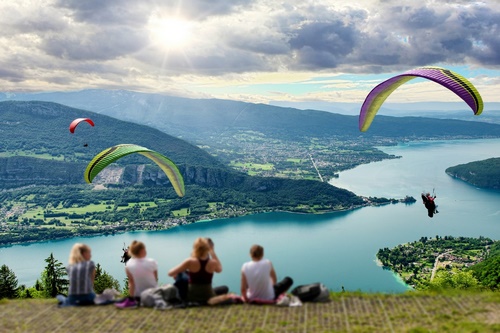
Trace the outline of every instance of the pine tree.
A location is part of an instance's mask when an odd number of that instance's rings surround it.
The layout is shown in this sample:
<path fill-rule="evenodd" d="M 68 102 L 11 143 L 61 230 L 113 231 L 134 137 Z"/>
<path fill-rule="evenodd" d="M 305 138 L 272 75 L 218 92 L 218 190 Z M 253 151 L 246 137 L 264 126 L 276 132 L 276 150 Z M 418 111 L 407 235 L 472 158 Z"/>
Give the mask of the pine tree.
<path fill-rule="evenodd" d="M 129 296 L 129 281 L 128 277 L 125 277 L 124 282 L 124 286 L 122 290 L 122 294 L 126 296 Z"/>
<path fill-rule="evenodd" d="M 62 263 L 55 259 L 52 252 L 49 257 L 45 261 L 47 265 L 42 275 L 42 284 L 47 296 L 50 297 L 55 297 L 56 295 L 64 293 L 67 289 L 69 282 L 65 277 L 67 275 L 66 270 Z"/>
<path fill-rule="evenodd" d="M 94 283 L 94 291 L 98 294 L 102 293 L 105 289 L 110 288 L 111 288 L 115 289 L 119 291 L 120 290 L 120 286 L 118 280 L 113 277 L 108 273 L 104 270 L 102 268 L 99 262 L 96 266 L 96 271 Z"/>
<path fill-rule="evenodd" d="M 17 298 L 18 281 L 16 276 L 12 270 L 5 264 L 0 267 L 0 299 L 5 298 Z"/>

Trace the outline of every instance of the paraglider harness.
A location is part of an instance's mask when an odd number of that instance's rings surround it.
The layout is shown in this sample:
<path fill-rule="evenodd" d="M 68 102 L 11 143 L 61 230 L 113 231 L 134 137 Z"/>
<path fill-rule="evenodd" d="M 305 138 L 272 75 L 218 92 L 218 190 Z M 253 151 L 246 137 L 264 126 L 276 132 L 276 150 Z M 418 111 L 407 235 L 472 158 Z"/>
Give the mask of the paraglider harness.
<path fill-rule="evenodd" d="M 123 253 L 121 257 L 121 262 L 125 264 L 127 263 L 127 262 L 131 257 L 128 251 L 130 251 L 129 250 L 128 246 L 127 248 L 124 242 L 124 245 L 122 249 Z"/>
<path fill-rule="evenodd" d="M 435 190 L 433 189 L 432 195 L 428 192 L 422 192 L 422 197 L 423 203 L 427 209 L 428 211 L 428 216 L 432 218 L 434 214 L 435 214 L 439 213 L 437 209 L 437 205 L 436 205 L 434 200 L 436 197 Z"/>

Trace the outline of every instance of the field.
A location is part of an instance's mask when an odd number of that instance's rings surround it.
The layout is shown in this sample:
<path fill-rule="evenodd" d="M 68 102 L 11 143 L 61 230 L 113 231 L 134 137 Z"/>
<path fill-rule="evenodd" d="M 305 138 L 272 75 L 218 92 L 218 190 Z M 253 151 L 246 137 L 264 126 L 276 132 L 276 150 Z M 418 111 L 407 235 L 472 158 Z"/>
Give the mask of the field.
<path fill-rule="evenodd" d="M 13 157 L 17 156 L 26 157 L 32 157 L 44 159 L 55 160 L 62 161 L 64 160 L 64 156 L 58 155 L 60 156 L 56 156 L 46 153 L 42 153 L 42 154 L 24 151 L 16 151 L 14 152 L 0 152 L 0 157 Z"/>
<path fill-rule="evenodd" d="M 332 293 L 332 301 L 325 303 L 306 303 L 300 307 L 287 307 L 240 305 L 175 309 L 160 311 L 146 308 L 119 310 L 112 305 L 75 308 L 57 308 L 55 300 L 20 300 L 0 302 L 0 321 L 2 329 L 6 332 L 142 332 L 253 332 L 257 333 L 280 332 L 405 332 L 413 333 L 426 332 L 500 332 L 500 298 L 498 293 L 427 294 L 423 293 L 413 293 L 398 295 L 366 294 L 356 293 Z"/>
<path fill-rule="evenodd" d="M 54 207 L 42 207 L 35 205 L 27 205 L 21 202 L 6 202 L 5 204 L 19 207 L 18 211 L 22 211 L 22 213 L 18 215 L 18 220 L 29 219 L 44 219 L 44 211 L 50 211 L 51 214 L 67 214 L 70 216 L 56 217 L 61 223 L 68 225 L 82 221 L 83 218 L 71 218 L 71 215 L 83 215 L 87 213 L 101 212 L 108 211 L 112 211 L 115 207 L 113 203 L 102 202 L 98 204 L 91 204 L 83 206 L 64 208 L 62 206 Z M 117 211 L 129 209 L 138 206 L 141 212 L 149 208 L 154 208 L 158 205 L 152 201 L 148 202 L 143 202 L 129 203 L 126 205 L 121 205 L 116 207 Z M 183 210 L 175 211 L 176 216 L 184 216 L 188 214 Z M 47 220 L 52 219 L 47 216 Z"/>

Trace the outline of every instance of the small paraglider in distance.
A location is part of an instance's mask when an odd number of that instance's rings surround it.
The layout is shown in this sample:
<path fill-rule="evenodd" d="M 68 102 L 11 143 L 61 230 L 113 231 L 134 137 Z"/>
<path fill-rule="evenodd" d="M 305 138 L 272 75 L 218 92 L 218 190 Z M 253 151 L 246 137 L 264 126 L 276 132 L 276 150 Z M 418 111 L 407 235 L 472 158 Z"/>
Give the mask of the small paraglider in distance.
<path fill-rule="evenodd" d="M 72 133 L 74 133 L 77 126 L 82 122 L 86 122 L 92 126 L 93 128 L 94 126 L 94 122 L 89 118 L 77 118 L 70 123 L 69 130 Z"/>
<path fill-rule="evenodd" d="M 432 219 L 433 215 L 439 213 L 437 209 L 437 206 L 435 202 L 436 195 L 435 194 L 431 195 L 428 191 L 427 193 L 422 193 L 421 198 L 422 196 L 423 203 L 428 212 L 428 216 Z"/>
<path fill-rule="evenodd" d="M 125 264 L 126 264 L 131 257 L 129 253 L 129 248 L 125 246 L 125 243 L 122 249 L 123 253 L 121 257 L 121 262 Z"/>
<path fill-rule="evenodd" d="M 420 67 L 395 76 L 379 84 L 374 88 L 370 92 L 365 99 L 360 111 L 359 120 L 359 130 L 363 132 L 367 131 L 381 106 L 385 101 L 398 87 L 411 80 L 418 77 L 424 78 L 435 82 L 450 90 L 463 100 L 472 110 L 475 115 L 481 115 L 484 104 L 481 96 L 473 84 L 457 73 L 447 69 L 436 67 Z"/>

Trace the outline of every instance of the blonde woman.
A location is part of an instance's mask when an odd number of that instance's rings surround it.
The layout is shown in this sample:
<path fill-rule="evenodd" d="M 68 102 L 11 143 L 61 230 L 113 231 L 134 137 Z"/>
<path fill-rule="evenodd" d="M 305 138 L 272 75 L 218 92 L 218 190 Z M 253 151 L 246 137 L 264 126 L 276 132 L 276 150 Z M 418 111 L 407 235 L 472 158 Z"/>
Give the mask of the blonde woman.
<path fill-rule="evenodd" d="M 66 298 L 60 295 L 57 296 L 61 306 L 76 305 L 87 305 L 94 304 L 95 294 L 94 289 L 95 269 L 95 265 L 93 261 L 91 261 L 91 250 L 88 245 L 80 243 L 75 243 L 70 252 L 68 265 L 66 268 L 69 280 L 68 297 Z"/>
<path fill-rule="evenodd" d="M 158 286 L 158 269 L 157 262 L 153 259 L 146 257 L 147 255 L 145 244 L 139 241 L 134 240 L 129 247 L 129 253 L 131 257 L 126 264 L 126 273 L 128 278 L 129 290 L 129 294 L 130 296 L 120 303 L 114 304 L 119 308 L 134 308 L 139 305 L 141 293 L 145 290 L 150 288 L 154 288 Z"/>
<path fill-rule="evenodd" d="M 186 271 L 189 277 L 187 296 L 187 301 L 202 304 L 206 304 L 209 299 L 220 294 L 227 293 L 227 287 L 217 287 L 215 291 L 212 287 L 212 282 L 213 274 L 222 272 L 222 266 L 214 250 L 213 242 L 209 239 L 200 237 L 195 240 L 193 246 L 193 250 L 191 256 L 185 260 L 180 264 L 169 271 L 168 275 L 174 278 Z"/>

